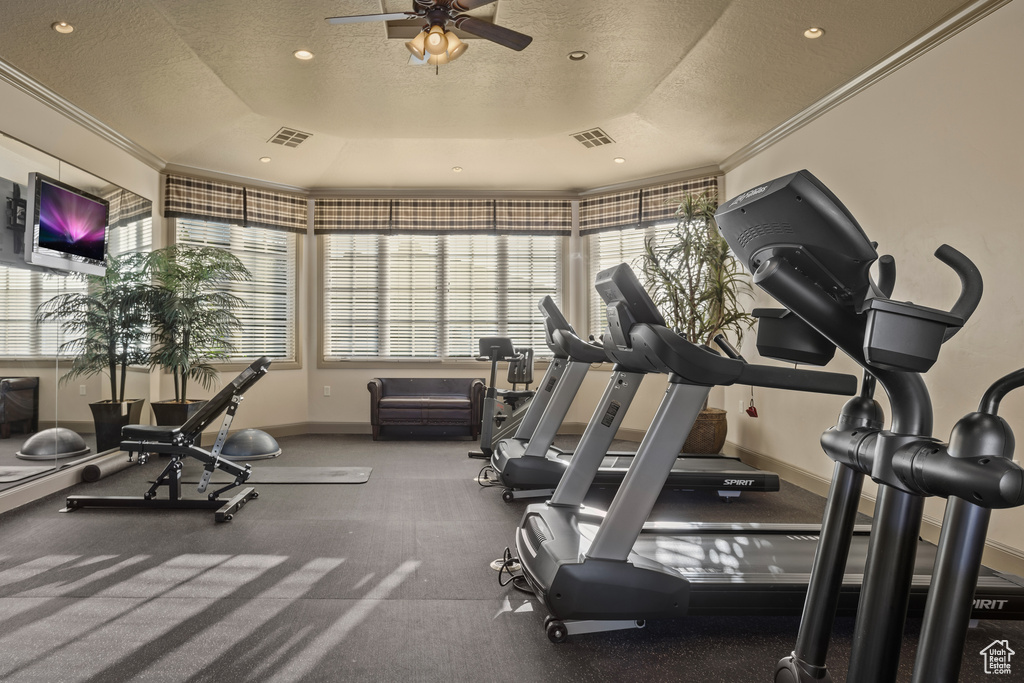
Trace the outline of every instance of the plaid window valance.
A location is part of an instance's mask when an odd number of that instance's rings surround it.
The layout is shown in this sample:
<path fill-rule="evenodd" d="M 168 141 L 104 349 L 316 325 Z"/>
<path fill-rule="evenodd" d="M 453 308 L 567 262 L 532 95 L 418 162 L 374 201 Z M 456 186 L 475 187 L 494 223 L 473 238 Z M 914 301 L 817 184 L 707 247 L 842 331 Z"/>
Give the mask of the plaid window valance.
<path fill-rule="evenodd" d="M 572 206 L 570 200 L 495 200 L 495 228 L 499 234 L 551 234 L 570 235 L 572 227 Z"/>
<path fill-rule="evenodd" d="M 314 230 L 316 234 L 335 233 L 388 232 L 390 224 L 391 200 L 381 199 L 319 198 L 314 201 Z"/>
<path fill-rule="evenodd" d="M 585 197 L 580 202 L 580 234 L 585 235 L 607 230 L 639 228 L 674 219 L 678 205 L 684 195 L 708 192 L 717 196 L 718 176 L 708 176 L 627 191 Z"/>
<path fill-rule="evenodd" d="M 517 234 L 571 234 L 571 201 L 565 200 L 420 199 L 319 198 L 315 200 L 314 226 L 316 234 L 369 232 L 378 233 L 443 233 L 447 232 Z"/>
<path fill-rule="evenodd" d="M 300 233 L 307 233 L 308 200 L 304 197 L 254 188 L 245 188 L 246 208 L 245 226 L 262 227 Z"/>
<path fill-rule="evenodd" d="M 641 190 L 632 190 L 583 198 L 580 202 L 580 234 L 585 235 L 612 229 L 620 229 L 638 227 L 641 219 Z"/>
<path fill-rule="evenodd" d="M 675 219 L 676 211 L 680 202 L 685 195 L 698 195 L 705 192 L 716 197 L 718 192 L 718 176 L 711 176 L 650 187 L 642 189 L 642 211 L 641 224 L 646 226 Z"/>
<path fill-rule="evenodd" d="M 302 233 L 306 232 L 307 218 L 307 201 L 304 197 L 266 190 L 244 187 L 218 181 L 168 175 L 165 184 L 164 216 L 198 219 L 247 226 L 262 227 Z"/>
<path fill-rule="evenodd" d="M 109 215 L 108 222 L 110 228 L 122 227 L 136 221 L 151 217 L 152 209 L 152 201 L 122 188 L 118 188 L 101 196 L 109 202 Z"/>
<path fill-rule="evenodd" d="M 493 202 L 488 200 L 440 199 L 436 200 L 422 199 L 394 199 L 392 205 L 391 231 L 396 232 L 436 233 L 443 232 L 494 232 L 494 209 Z"/>
<path fill-rule="evenodd" d="M 165 184 L 164 216 L 190 218 L 237 224 L 243 224 L 245 216 L 244 211 L 245 204 L 244 189 L 240 186 L 215 181 L 168 175 Z"/>

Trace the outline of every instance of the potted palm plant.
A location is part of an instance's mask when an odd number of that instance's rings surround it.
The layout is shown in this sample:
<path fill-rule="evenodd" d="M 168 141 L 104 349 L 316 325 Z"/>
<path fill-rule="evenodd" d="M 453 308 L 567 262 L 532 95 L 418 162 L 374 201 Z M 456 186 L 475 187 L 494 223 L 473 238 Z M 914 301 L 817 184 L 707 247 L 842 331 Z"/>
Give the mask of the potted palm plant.
<path fill-rule="evenodd" d="M 229 338 L 230 333 L 242 326 L 235 312 L 245 305 L 244 300 L 226 291 L 231 282 L 251 280 L 251 273 L 234 254 L 222 248 L 174 245 L 151 252 L 150 260 L 155 288 L 151 323 L 153 342 L 151 365 L 167 370 L 173 376 L 174 400 L 153 401 L 152 407 L 158 425 L 181 425 L 206 401 L 189 399 L 188 389 L 193 381 L 208 390 L 219 381 L 218 371 L 211 361 L 228 359 L 232 348 Z"/>
<path fill-rule="evenodd" d="M 750 286 L 739 264 L 730 254 L 728 245 L 719 232 L 714 218 L 717 202 L 715 195 L 703 193 L 686 195 L 676 210 L 677 222 L 666 234 L 646 240 L 642 266 L 646 287 L 670 327 L 683 334 L 693 343 L 711 346 L 715 336 L 719 334 L 734 335 L 737 347 L 741 341 L 744 330 L 750 328 L 755 319 L 741 306 L 740 297 L 750 294 Z M 684 447 L 685 452 L 718 453 L 724 444 L 727 430 L 726 411 L 704 406 Z"/>
<path fill-rule="evenodd" d="M 74 355 L 71 367 L 60 379 L 61 386 L 77 377 L 85 378 L 106 371 L 109 377 L 111 399 L 90 403 L 96 430 L 97 450 L 101 452 L 119 446 L 121 426 L 140 423 L 144 399 L 124 399 L 128 366 L 149 364 L 146 329 L 154 289 L 149 286 L 146 254 L 129 253 L 108 258 L 106 272 L 104 276 L 87 275 L 87 292 L 71 292 L 58 295 L 40 305 L 37 311 L 37 321 L 58 321 L 63 332 L 74 337 L 59 346 L 59 355 Z"/>

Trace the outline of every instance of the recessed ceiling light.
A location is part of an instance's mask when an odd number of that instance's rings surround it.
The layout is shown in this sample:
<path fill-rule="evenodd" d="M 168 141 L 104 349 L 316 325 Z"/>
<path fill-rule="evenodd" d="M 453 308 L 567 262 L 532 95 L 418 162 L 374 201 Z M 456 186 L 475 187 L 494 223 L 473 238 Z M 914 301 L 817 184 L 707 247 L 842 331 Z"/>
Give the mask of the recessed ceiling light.
<path fill-rule="evenodd" d="M 816 27 L 811 27 L 804 31 L 804 36 L 809 39 L 816 39 L 822 36 L 825 32 L 822 28 Z"/>
<path fill-rule="evenodd" d="M 622 164 L 626 162 L 625 158 L 621 157 L 614 157 L 614 162 L 618 164 Z"/>
<path fill-rule="evenodd" d="M 310 60 L 314 57 L 313 53 L 305 49 L 297 50 L 293 53 L 294 57 L 300 60 Z"/>
<path fill-rule="evenodd" d="M 271 157 L 264 156 L 259 159 L 259 161 L 263 163 L 268 163 L 272 161 Z"/>
<path fill-rule="evenodd" d="M 456 166 L 452 168 L 452 171 L 456 173 L 459 173 L 463 171 L 463 168 L 460 166 Z"/>
<path fill-rule="evenodd" d="M 66 22 L 60 21 L 61 22 L 56 22 L 51 25 L 52 29 L 60 33 L 64 34 L 68 34 L 74 31 L 74 27 L 70 24 Z"/>
<path fill-rule="evenodd" d="M 586 59 L 588 55 L 588 53 L 584 51 L 573 51 L 568 54 L 567 58 L 571 61 L 577 62 Z"/>

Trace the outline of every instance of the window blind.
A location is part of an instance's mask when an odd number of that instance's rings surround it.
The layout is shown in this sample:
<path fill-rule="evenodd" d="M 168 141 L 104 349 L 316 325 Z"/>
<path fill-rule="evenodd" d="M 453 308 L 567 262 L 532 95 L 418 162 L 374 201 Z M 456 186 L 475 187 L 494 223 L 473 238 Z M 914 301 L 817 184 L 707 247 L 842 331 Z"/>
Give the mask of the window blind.
<path fill-rule="evenodd" d="M 278 360 L 295 360 L 296 296 L 296 264 L 297 242 L 295 233 L 274 229 L 251 227 L 186 218 L 178 218 L 174 221 L 177 244 L 218 247 L 229 250 L 239 258 L 252 274 L 251 282 L 232 283 L 227 290 L 244 299 L 247 305 L 235 313 L 243 326 L 228 337 L 233 346 L 231 361 L 247 362 L 264 354 Z"/>
<path fill-rule="evenodd" d="M 322 234 L 323 310 L 323 358 L 328 361 L 364 358 L 475 358 L 480 336 L 510 336 L 516 346 L 532 346 L 539 356 L 549 352 L 544 342 L 543 320 L 536 305 L 544 295 L 560 296 L 562 239 L 556 235 L 505 235 L 466 233 L 418 234 L 362 234 L 335 232 Z"/>
<path fill-rule="evenodd" d="M 600 232 L 589 236 L 589 275 L 588 282 L 590 303 L 589 334 L 597 337 L 605 332 L 607 322 L 605 304 L 593 286 L 598 273 L 608 268 L 628 262 L 642 282 L 643 278 L 641 265 L 646 239 L 654 234 L 655 228 L 640 229 L 634 228 L 628 230 Z M 666 223 L 661 230 L 665 230 L 673 223 Z"/>
<path fill-rule="evenodd" d="M 38 324 L 35 319 L 38 306 L 58 294 L 86 291 L 86 278 L 77 274 L 58 275 L 0 265 L 0 318 L 5 322 L 0 327 L 0 357 L 11 359 L 30 359 L 53 358 L 58 355 L 58 347 L 69 338 L 60 330 L 60 322 L 53 320 Z M 152 219 L 149 215 L 133 209 L 130 220 L 125 217 L 108 231 L 108 254 L 117 255 L 132 251 L 146 251 L 151 247 Z M 125 201 L 131 200 L 133 206 L 139 206 L 139 201 L 134 194 Z"/>
<path fill-rule="evenodd" d="M 598 196 L 581 200 L 581 234 L 589 234 L 589 334 L 596 336 L 602 334 L 607 326 L 605 304 L 592 286 L 597 274 L 604 269 L 628 262 L 643 283 L 642 266 L 646 240 L 664 235 L 676 222 L 676 210 L 685 195 L 706 193 L 717 196 L 718 176 L 708 176 L 647 187 L 633 191 Z"/>

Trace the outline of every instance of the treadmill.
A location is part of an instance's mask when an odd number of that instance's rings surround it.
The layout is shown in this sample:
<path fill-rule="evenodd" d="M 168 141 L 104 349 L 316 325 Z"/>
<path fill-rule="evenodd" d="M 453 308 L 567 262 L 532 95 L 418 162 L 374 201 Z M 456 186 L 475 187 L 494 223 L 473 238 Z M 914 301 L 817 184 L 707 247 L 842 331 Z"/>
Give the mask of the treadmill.
<path fill-rule="evenodd" d="M 615 362 L 606 390 L 591 420 L 600 422 L 603 429 L 587 430 L 576 448 L 576 455 L 585 448 L 603 457 L 590 484 L 617 485 L 623 481 L 635 453 L 608 451 L 618 428 L 645 375 L 660 370 L 646 361 L 610 359 L 602 343 L 580 339 L 550 296 L 545 296 L 538 305 L 544 315 L 547 340 L 557 359 L 565 359 L 566 365 L 562 379 L 546 403 L 537 406 L 531 405 L 527 417 L 513 438 L 500 440 L 495 444 L 491 457 L 491 466 L 504 488 L 502 496 L 506 503 L 516 499 L 548 497 L 555 491 L 574 454 L 551 445 L 589 369 L 593 363 Z M 739 458 L 715 454 L 684 454 L 677 457 L 665 483 L 669 487 L 690 490 L 715 490 L 723 500 L 728 501 L 746 491 L 771 492 L 780 489 L 779 475 L 744 464 Z M 653 306 L 643 311 L 645 321 L 663 325 L 665 321 Z M 541 388 L 550 388 L 542 382 Z"/>
<path fill-rule="evenodd" d="M 652 363 L 670 375 L 669 387 L 635 458 L 607 513 L 598 516 L 582 507 L 583 496 L 599 464 L 598 457 L 575 457 L 549 502 L 529 505 L 515 534 L 515 546 L 525 579 L 550 613 L 544 624 L 550 641 L 562 642 L 571 634 L 641 627 L 646 619 L 679 617 L 687 614 L 754 615 L 800 615 L 808 588 L 820 527 L 816 525 L 645 523 L 679 450 L 712 385 L 740 384 L 841 395 L 856 394 L 857 379 L 850 375 L 746 363 L 743 359 L 723 357 L 690 343 L 662 325 L 640 322 L 654 306 L 626 264 L 600 272 L 595 286 L 608 306 L 609 331 L 605 336 L 606 349 L 617 362 Z M 973 618 L 1024 619 L 1024 580 L 983 568 L 978 581 Z M 836 612 L 851 615 L 856 609 L 868 552 L 868 529 L 851 525 L 849 555 L 837 586 Z M 936 551 L 934 545 L 918 540 L 913 568 L 910 611 L 922 613 Z M 871 425 L 880 419 L 881 409 L 865 410 L 869 387 L 848 403 L 839 426 Z"/>

